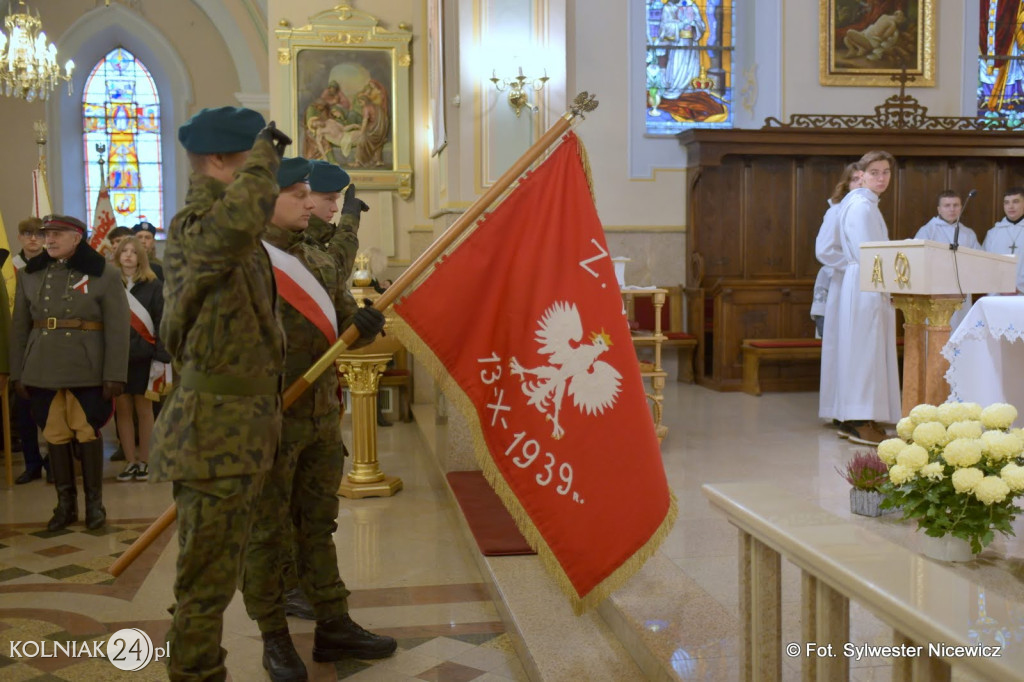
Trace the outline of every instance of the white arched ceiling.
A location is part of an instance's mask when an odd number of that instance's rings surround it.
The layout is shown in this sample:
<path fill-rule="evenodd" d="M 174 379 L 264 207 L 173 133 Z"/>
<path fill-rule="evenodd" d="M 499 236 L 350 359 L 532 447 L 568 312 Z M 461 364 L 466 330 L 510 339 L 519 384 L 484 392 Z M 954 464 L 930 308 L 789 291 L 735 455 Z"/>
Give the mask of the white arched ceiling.
<path fill-rule="evenodd" d="M 267 40 L 266 11 L 266 0 L 192 0 L 196 5 L 208 16 L 221 35 L 230 54 L 237 72 L 242 93 L 263 93 L 267 91 L 267 76 L 268 60 L 266 54 Z M 263 54 L 257 55 L 253 54 L 228 5 L 233 2 L 241 4 L 244 12 L 252 23 L 264 49 Z"/>

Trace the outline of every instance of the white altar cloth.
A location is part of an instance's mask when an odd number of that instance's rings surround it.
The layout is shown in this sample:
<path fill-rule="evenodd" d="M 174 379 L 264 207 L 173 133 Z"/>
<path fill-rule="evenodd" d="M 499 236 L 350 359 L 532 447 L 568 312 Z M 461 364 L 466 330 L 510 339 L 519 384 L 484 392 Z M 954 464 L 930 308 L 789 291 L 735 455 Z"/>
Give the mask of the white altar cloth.
<path fill-rule="evenodd" d="M 998 402 L 1013 404 L 1024 414 L 1024 326 L 1024 296 L 987 296 L 980 298 L 954 332 L 941 352 L 951 366 L 945 376 L 951 390 L 949 401 L 974 402 L 984 406 Z M 1021 424 L 1024 419 L 1018 418 L 1017 425 Z"/>

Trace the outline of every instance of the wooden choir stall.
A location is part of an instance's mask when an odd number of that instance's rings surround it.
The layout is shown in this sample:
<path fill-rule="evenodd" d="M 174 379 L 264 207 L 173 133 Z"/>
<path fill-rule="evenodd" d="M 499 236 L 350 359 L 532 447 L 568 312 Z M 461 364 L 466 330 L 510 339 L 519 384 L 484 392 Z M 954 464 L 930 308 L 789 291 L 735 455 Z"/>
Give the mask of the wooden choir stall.
<path fill-rule="evenodd" d="M 1024 183 L 1024 133 L 983 128 L 977 119 L 933 117 L 902 89 L 870 116 L 794 115 L 787 124 L 771 118 L 761 130 L 691 130 L 677 136 L 687 155 L 686 328 L 699 339 L 695 359 L 697 383 L 719 390 L 742 390 L 745 353 L 756 353 L 757 340 L 765 348 L 752 383 L 761 390 L 817 390 L 819 382 L 820 344 L 814 341 L 814 325 L 809 315 L 814 281 L 819 268 L 814 251 L 815 239 L 833 189 L 845 165 L 876 149 L 889 151 L 898 160 L 891 184 L 879 203 L 892 239 L 909 239 L 936 213 L 937 193 L 948 188 L 965 196 L 970 189 L 978 190 L 961 219 L 983 240 L 988 229 L 1002 216 L 1002 191 Z M 902 335 L 902 319 L 898 319 L 898 335 Z"/>

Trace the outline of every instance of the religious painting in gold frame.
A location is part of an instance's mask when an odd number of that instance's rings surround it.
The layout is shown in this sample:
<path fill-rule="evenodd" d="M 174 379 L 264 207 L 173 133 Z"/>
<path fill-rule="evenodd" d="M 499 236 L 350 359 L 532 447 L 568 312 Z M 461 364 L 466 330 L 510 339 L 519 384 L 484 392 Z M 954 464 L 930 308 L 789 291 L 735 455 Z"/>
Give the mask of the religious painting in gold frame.
<path fill-rule="evenodd" d="M 892 86 L 894 75 L 899 75 L 904 68 L 913 79 L 907 82 L 907 86 L 934 86 L 935 36 L 935 0 L 820 0 L 820 29 L 819 71 L 821 85 L 860 86 Z"/>
<path fill-rule="evenodd" d="M 312 159 L 322 159 L 343 166 L 360 189 L 377 190 L 396 190 L 401 197 L 408 198 L 412 191 L 410 109 L 410 45 L 413 33 L 403 25 L 394 31 L 381 27 L 376 16 L 339 4 L 332 9 L 313 15 L 305 26 L 294 28 L 284 22 L 275 32 L 280 43 L 277 53 L 283 91 L 289 98 L 287 113 L 279 126 L 294 137 L 293 153 Z"/>

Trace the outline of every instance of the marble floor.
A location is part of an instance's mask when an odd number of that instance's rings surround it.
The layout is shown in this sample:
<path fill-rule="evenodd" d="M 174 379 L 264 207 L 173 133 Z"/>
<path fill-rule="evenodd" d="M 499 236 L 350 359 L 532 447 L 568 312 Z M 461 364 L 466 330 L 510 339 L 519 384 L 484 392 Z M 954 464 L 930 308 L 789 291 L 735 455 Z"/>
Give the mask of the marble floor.
<path fill-rule="evenodd" d="M 310 660 L 312 624 L 292 619 L 292 632 L 314 680 L 528 680 L 632 680 L 636 679 L 729 680 L 738 679 L 737 533 L 706 501 L 699 490 L 704 483 L 741 480 L 769 481 L 848 519 L 848 486 L 835 470 L 859 449 L 816 420 L 817 393 L 767 394 L 758 398 L 670 382 L 665 393 L 665 422 L 670 429 L 662 449 L 668 479 L 679 500 L 680 518 L 659 553 L 611 600 L 622 619 L 665 637 L 647 650 L 659 661 L 633 663 L 627 651 L 606 633 L 593 636 L 594 657 L 611 657 L 583 676 L 578 665 L 544 666 L 544 658 L 564 660 L 570 634 L 551 617 L 564 604 L 537 605 L 534 615 L 513 614 L 518 632 L 506 631 L 515 596 L 494 588 L 486 565 L 478 557 L 418 425 L 401 423 L 378 432 L 382 469 L 403 479 L 405 489 L 390 499 L 342 500 L 336 541 L 341 572 L 352 592 L 351 615 L 367 628 L 397 637 L 400 651 L 388 661 L 317 665 Z M 108 527 L 89 533 L 80 523 L 57 535 L 42 529 L 54 503 L 53 489 L 40 481 L 0 491 L 0 680 L 71 680 L 164 679 L 163 665 L 151 664 L 140 673 L 120 673 L 100 659 L 12 656 L 12 641 L 105 642 L 111 633 L 126 627 L 140 627 L 159 647 L 167 627 L 176 552 L 175 535 L 168 533 L 117 581 L 103 571 L 113 559 L 171 501 L 167 484 L 115 483 L 119 465 L 108 464 L 105 484 Z M 262 680 L 260 636 L 236 597 L 226 613 L 224 641 L 232 680 Z M 1021 540 L 997 538 L 979 560 L 962 569 L 1001 593 L 1020 596 Z M 519 580 L 519 591 L 548 595 L 547 579 L 529 557 L 502 557 L 489 564 Z M 799 573 L 784 563 L 784 641 L 798 641 Z M 887 643 L 892 632 L 854 604 L 851 637 L 863 643 Z M 898 542 L 909 542 L 910 530 L 892 517 L 850 520 Z M 886 661 L 867 659 L 852 666 L 851 680 L 888 679 L 891 671 Z M 624 643 L 629 637 L 602 606 L 601 614 Z M 786 661 L 784 679 L 799 679 L 799 661 Z M 669 585 L 675 599 L 650 598 Z M 591 652 L 574 644 L 576 660 L 586 659 Z M 499 593 L 509 604 L 492 601 Z"/>

